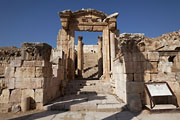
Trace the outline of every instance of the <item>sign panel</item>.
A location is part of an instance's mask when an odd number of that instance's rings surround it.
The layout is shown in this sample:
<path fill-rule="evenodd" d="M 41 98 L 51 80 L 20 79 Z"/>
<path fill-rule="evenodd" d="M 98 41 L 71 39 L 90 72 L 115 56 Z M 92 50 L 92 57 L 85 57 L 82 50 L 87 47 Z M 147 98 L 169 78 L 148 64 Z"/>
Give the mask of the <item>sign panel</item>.
<path fill-rule="evenodd" d="M 152 97 L 157 96 L 172 96 L 173 95 L 168 87 L 166 83 L 152 83 L 150 84 L 146 84 L 147 88 L 148 89 L 150 94 Z"/>

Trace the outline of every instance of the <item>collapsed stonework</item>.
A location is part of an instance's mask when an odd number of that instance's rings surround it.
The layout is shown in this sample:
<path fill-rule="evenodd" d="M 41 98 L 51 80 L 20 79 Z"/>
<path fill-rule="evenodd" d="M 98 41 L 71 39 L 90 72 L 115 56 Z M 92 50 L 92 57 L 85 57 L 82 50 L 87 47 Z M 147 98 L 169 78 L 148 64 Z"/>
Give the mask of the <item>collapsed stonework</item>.
<path fill-rule="evenodd" d="M 141 34 L 128 34 L 130 33 L 121 34 L 117 41 L 118 45 L 116 51 L 116 58 L 113 63 L 113 76 L 115 92 L 120 98 L 128 104 L 129 108 L 137 111 L 141 110 L 143 105 L 149 104 L 148 96 L 145 94 L 144 83 L 147 82 L 152 82 L 165 81 L 169 84 L 176 96 L 180 106 L 180 97 L 179 99 L 180 93 L 179 89 L 180 87 L 179 79 L 180 69 L 180 53 L 179 49 L 180 43 L 180 31 L 176 32 L 168 33 L 156 38 L 148 38 Z M 161 104 L 164 100 L 158 100 Z"/>
<path fill-rule="evenodd" d="M 169 84 L 176 96 L 179 106 L 180 104 L 180 31 L 165 34 L 156 38 L 149 38 L 144 36 L 144 34 L 140 34 L 126 33 L 120 34 L 116 24 L 117 13 L 108 16 L 102 12 L 91 9 L 85 9 L 73 12 L 69 10 L 63 11 L 59 13 L 62 27 L 58 34 L 57 41 L 57 48 L 53 48 L 49 45 L 45 43 L 23 43 L 21 48 L 12 47 L 8 48 L 0 48 L 0 112 L 10 112 L 8 111 L 16 112 L 21 110 L 25 111 L 28 109 L 44 109 L 43 105 L 47 104 L 56 98 L 64 95 L 64 90 L 71 87 L 66 87 L 68 83 L 74 83 L 75 75 L 80 75 L 81 78 L 86 77 L 84 78 L 92 77 L 91 73 L 85 72 L 92 68 L 97 72 L 92 75 L 94 76 L 101 79 L 100 85 L 106 81 L 108 85 L 111 84 L 111 88 L 108 87 L 109 93 L 117 95 L 120 99 L 126 103 L 129 109 L 133 111 L 140 111 L 144 105 L 149 104 L 149 100 L 144 88 L 144 83 L 149 82 L 165 81 Z M 82 36 L 78 36 L 78 46 L 76 47 L 74 43 L 75 35 L 75 31 L 87 31 L 102 32 L 102 37 L 98 35 L 98 45 L 89 46 L 83 45 Z M 159 98 L 158 102 L 162 103 L 165 101 Z M 109 90 L 112 89 L 113 93 Z M 85 84 L 84 81 L 80 81 Z"/>
<path fill-rule="evenodd" d="M 29 109 L 42 109 L 42 106 L 57 97 L 63 94 L 64 85 L 66 84 L 64 80 L 64 66 L 63 55 L 62 51 L 59 51 L 44 43 L 23 43 L 22 48 L 17 50 L 21 50 L 20 55 L 16 56 L 14 56 L 14 59 L 11 59 L 4 69 L 5 71 L 1 78 L 0 79 L 1 86 L 0 87 L 0 104 L 1 112 L 15 111 L 13 110 L 19 108 L 21 107 L 22 112 L 24 110 L 23 105 L 24 99 L 30 99 L 29 106 L 28 110 Z M 10 58 L 10 54 L 6 56 L 7 59 Z M 6 59 L 1 59 L 2 64 Z M 13 54 L 17 53 L 16 52 L 15 50 Z M 4 56 L 0 56 L 2 57 L 4 58 Z"/>

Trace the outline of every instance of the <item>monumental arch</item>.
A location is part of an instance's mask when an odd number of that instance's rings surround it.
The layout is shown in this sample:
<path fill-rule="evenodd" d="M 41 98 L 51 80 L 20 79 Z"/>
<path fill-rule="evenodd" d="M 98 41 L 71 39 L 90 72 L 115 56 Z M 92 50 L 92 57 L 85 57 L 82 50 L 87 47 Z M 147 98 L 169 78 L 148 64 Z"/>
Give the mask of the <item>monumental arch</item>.
<path fill-rule="evenodd" d="M 67 59 L 66 64 L 67 75 L 67 79 L 72 80 L 74 79 L 75 75 L 75 31 L 81 31 L 98 32 L 102 32 L 102 41 L 98 39 L 98 42 L 103 42 L 102 43 L 102 50 L 98 52 L 102 52 L 102 56 L 103 70 L 103 78 L 107 80 L 111 79 L 110 78 L 110 74 L 111 70 L 112 62 L 115 56 L 115 36 L 117 32 L 118 34 L 117 25 L 117 19 L 118 13 L 116 13 L 109 15 L 109 16 L 102 12 L 92 9 L 84 9 L 77 11 L 73 12 L 69 10 L 67 10 L 60 12 L 59 13 L 62 28 L 59 32 L 57 40 L 57 49 L 64 51 L 65 55 Z M 101 48 L 101 43 L 98 43 L 100 46 Z M 79 58 L 77 59 L 81 59 L 83 58 Z"/>

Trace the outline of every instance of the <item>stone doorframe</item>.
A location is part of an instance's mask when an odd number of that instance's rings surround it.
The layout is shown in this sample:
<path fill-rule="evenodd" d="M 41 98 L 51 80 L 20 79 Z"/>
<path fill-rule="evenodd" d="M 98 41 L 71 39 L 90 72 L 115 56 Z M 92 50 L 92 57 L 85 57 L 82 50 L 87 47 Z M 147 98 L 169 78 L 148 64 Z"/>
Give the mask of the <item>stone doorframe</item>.
<path fill-rule="evenodd" d="M 67 79 L 69 80 L 73 80 L 75 76 L 75 59 L 74 55 L 75 49 L 75 31 L 83 31 L 98 32 L 102 32 L 103 41 L 103 78 L 109 80 L 110 78 L 111 64 L 113 59 L 115 56 L 115 35 L 117 32 L 117 24 L 116 20 L 119 13 L 115 13 L 111 15 L 107 15 L 102 12 L 92 9 L 83 9 L 78 11 L 72 12 L 70 10 L 66 10 L 59 13 L 62 29 L 60 29 L 57 39 L 57 49 L 62 50 L 63 50 L 67 59 L 66 64 Z"/>

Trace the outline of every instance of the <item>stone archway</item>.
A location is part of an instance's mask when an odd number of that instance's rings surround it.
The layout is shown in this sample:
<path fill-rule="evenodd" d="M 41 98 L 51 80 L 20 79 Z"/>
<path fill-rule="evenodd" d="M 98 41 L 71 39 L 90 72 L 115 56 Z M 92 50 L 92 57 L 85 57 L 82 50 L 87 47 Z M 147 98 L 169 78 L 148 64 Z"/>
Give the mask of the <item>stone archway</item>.
<path fill-rule="evenodd" d="M 103 78 L 109 80 L 110 76 L 111 66 L 112 61 L 115 56 L 115 37 L 114 37 L 118 30 L 117 29 L 117 25 L 116 21 L 118 14 L 119 13 L 115 13 L 111 15 L 107 15 L 102 12 L 92 9 L 83 9 L 78 11 L 72 12 L 70 10 L 66 10 L 61 12 L 59 12 L 62 28 L 59 32 L 57 40 L 57 49 L 62 50 L 64 51 L 66 58 L 66 65 L 67 79 L 69 80 L 73 80 L 75 75 L 75 59 L 74 55 L 75 49 L 75 31 L 86 31 L 97 32 L 101 32 L 103 33 L 102 38 L 102 44 L 103 48 L 102 50 L 103 56 L 102 54 L 103 64 Z"/>

